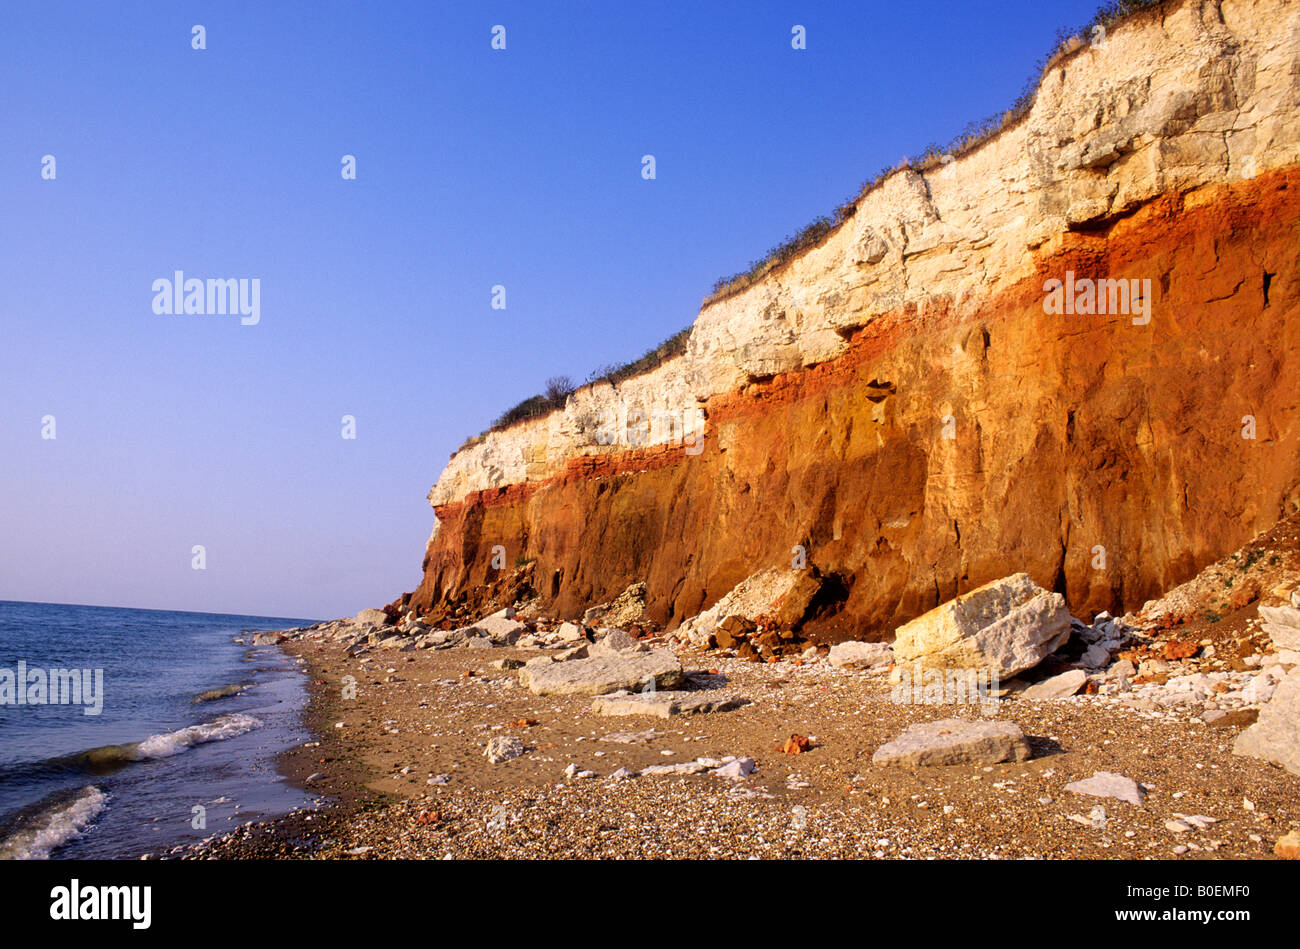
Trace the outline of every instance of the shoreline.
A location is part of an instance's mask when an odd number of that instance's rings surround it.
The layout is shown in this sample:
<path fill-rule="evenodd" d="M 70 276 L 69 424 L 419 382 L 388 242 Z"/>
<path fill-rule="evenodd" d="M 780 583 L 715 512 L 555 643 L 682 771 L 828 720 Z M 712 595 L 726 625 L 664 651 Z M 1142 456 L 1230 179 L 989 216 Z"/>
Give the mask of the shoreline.
<path fill-rule="evenodd" d="M 694 715 L 607 717 L 593 713 L 591 696 L 537 696 L 519 685 L 516 672 L 493 667 L 561 653 L 563 647 L 417 648 L 412 638 L 395 635 L 355 650 L 327 640 L 330 630 L 348 632 L 347 620 L 306 629 L 279 645 L 304 661 L 308 700 L 300 715 L 312 741 L 277 755 L 276 765 L 292 785 L 326 800 L 320 806 L 249 824 L 189 848 L 181 859 L 821 858 L 938 859 L 1214 858 L 1272 859 L 1275 841 L 1300 824 L 1293 776 L 1262 761 L 1231 755 L 1232 741 L 1247 723 L 1240 716 L 1213 727 L 1183 708 L 1088 694 L 1053 700 L 1001 699 L 994 718 L 1020 724 L 1034 753 L 1029 761 L 914 769 L 874 766 L 871 753 L 910 724 L 950 717 L 981 720 L 977 707 L 895 704 L 885 674 L 831 667 L 825 655 L 760 664 L 679 646 L 688 690 L 725 689 L 749 699 L 740 709 Z M 1098 772 L 1125 774 L 1147 787 L 1141 806 L 1074 793 L 1064 787 Z M 729 757 L 754 759 L 755 772 L 734 782 L 712 774 L 651 774 L 655 766 Z M 489 737 L 519 737 L 525 753 L 494 765 L 482 756 Z M 1213 819 L 1183 832 L 1169 828 L 1187 814 Z M 808 749 L 789 755 L 782 744 L 795 735 L 808 738 Z M 356 677 L 357 699 L 341 698 L 345 675 Z"/>

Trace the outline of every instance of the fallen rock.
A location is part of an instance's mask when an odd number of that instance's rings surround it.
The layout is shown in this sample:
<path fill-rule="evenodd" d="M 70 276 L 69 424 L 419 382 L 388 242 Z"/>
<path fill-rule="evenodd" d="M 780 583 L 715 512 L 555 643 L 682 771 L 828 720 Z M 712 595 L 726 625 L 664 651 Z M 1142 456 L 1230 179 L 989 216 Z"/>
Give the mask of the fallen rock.
<path fill-rule="evenodd" d="M 717 646 L 722 649 L 738 648 L 757 627 L 754 622 L 743 616 L 733 614 L 727 617 L 716 627 L 714 634 Z"/>
<path fill-rule="evenodd" d="M 585 642 L 586 638 L 583 627 L 571 622 L 563 622 L 556 631 L 557 638 L 562 642 Z"/>
<path fill-rule="evenodd" d="M 514 645 L 522 635 L 528 632 L 527 625 L 501 613 L 497 613 L 483 619 L 459 631 L 471 637 L 475 635 L 475 630 L 491 639 L 494 643 L 504 645 Z"/>
<path fill-rule="evenodd" d="M 1202 715 L 1202 719 L 1207 725 L 1218 728 L 1235 727 L 1244 727 L 1252 725 L 1258 720 L 1259 709 L 1237 709 L 1231 710 L 1211 709 L 1205 711 Z"/>
<path fill-rule="evenodd" d="M 1088 678 L 1087 673 L 1082 670 L 1070 670 L 1034 684 L 1019 692 L 1018 697 L 1024 699 L 1054 699 L 1067 697 L 1075 695 L 1084 685 Z"/>
<path fill-rule="evenodd" d="M 592 710 L 598 714 L 609 716 L 638 715 L 650 715 L 665 718 L 681 714 L 694 714 L 732 710 L 746 704 L 749 700 L 733 695 L 727 695 L 714 691 L 687 692 L 679 691 L 602 695 L 593 700 Z"/>
<path fill-rule="evenodd" d="M 1110 663 L 1111 653 L 1105 642 L 1099 642 L 1089 647 L 1080 658 L 1079 663 L 1089 669 L 1097 670 L 1105 667 Z"/>
<path fill-rule="evenodd" d="M 721 766 L 722 762 L 711 759 L 698 759 L 693 761 L 670 764 L 648 766 L 641 769 L 640 774 L 645 776 L 666 775 L 689 775 L 702 773 Z"/>
<path fill-rule="evenodd" d="M 511 658 L 504 658 L 490 662 L 491 666 L 499 670 L 506 671 L 513 671 L 523 667 L 524 663 L 522 660 Z"/>
<path fill-rule="evenodd" d="M 1277 607 L 1259 606 L 1258 612 L 1263 624 L 1263 631 L 1267 633 L 1279 649 L 1300 650 L 1300 610 L 1294 606 L 1283 606 Z"/>
<path fill-rule="evenodd" d="M 1276 688 L 1270 700 L 1260 709 L 1257 721 L 1238 735 L 1233 744 L 1233 754 L 1259 758 L 1280 765 L 1293 774 L 1300 775 L 1300 668 L 1289 673 Z"/>
<path fill-rule="evenodd" d="M 755 762 L 753 758 L 741 757 L 713 770 L 714 775 L 736 781 L 744 780 L 755 769 Z"/>
<path fill-rule="evenodd" d="M 591 654 L 596 654 L 619 655 L 619 654 L 645 652 L 648 648 L 621 629 L 611 629 L 606 635 L 590 647 Z"/>
<path fill-rule="evenodd" d="M 860 670 L 885 667 L 893 663 L 893 649 L 887 644 L 850 641 L 836 644 L 831 647 L 828 658 L 831 665 L 836 668 Z"/>
<path fill-rule="evenodd" d="M 644 623 L 647 619 L 645 611 L 646 583 L 637 582 L 630 585 L 611 603 L 598 605 L 587 610 L 583 617 L 583 625 L 594 626 L 598 625 L 620 627 Z"/>
<path fill-rule="evenodd" d="M 631 744 L 648 743 L 661 735 L 654 730 L 650 729 L 645 731 L 635 732 L 619 732 L 606 734 L 597 740 L 623 744 Z"/>
<path fill-rule="evenodd" d="M 281 633 L 277 632 L 264 632 L 253 635 L 253 645 L 257 646 L 264 645 L 276 645 L 286 640 L 288 637 Z"/>
<path fill-rule="evenodd" d="M 748 577 L 717 601 L 713 606 L 694 617 L 683 622 L 676 631 L 677 638 L 705 647 L 723 619 L 736 615 L 753 621 L 761 617 L 787 617 L 798 614 L 801 619 L 820 586 L 820 582 L 806 570 L 769 568 Z"/>
<path fill-rule="evenodd" d="M 1002 721 L 979 722 L 956 719 L 947 719 L 911 726 L 898 736 L 878 749 L 872 757 L 873 763 L 886 766 L 918 767 L 969 764 L 992 764 L 1007 761 L 1025 761 L 1031 757 L 1031 750 L 1023 731 L 1013 723 Z"/>
<path fill-rule="evenodd" d="M 1122 775 L 1109 772 L 1097 772 L 1089 778 L 1065 784 L 1065 790 L 1075 793 L 1099 797 L 1110 797 L 1140 806 L 1145 798 L 1145 792 L 1138 783 Z"/>
<path fill-rule="evenodd" d="M 382 610 L 376 609 L 363 609 L 352 620 L 353 625 L 362 625 L 383 626 L 391 624 L 391 618 Z"/>
<path fill-rule="evenodd" d="M 1039 588 L 1025 572 L 978 587 L 898 628 L 893 648 L 897 660 L 905 663 L 920 659 L 926 667 L 972 668 L 992 670 L 1005 678 L 1034 667 L 1063 644 L 1070 636 L 1070 618 L 1062 595 Z"/>
<path fill-rule="evenodd" d="M 602 654 L 561 663 L 537 664 L 529 662 L 519 671 L 520 685 L 539 695 L 587 694 L 598 695 L 621 691 L 631 691 L 673 689 L 683 684 L 685 679 L 680 660 L 668 649 L 655 649 L 640 653 Z"/>
<path fill-rule="evenodd" d="M 525 749 L 521 739 L 515 736 L 498 736 L 490 739 L 484 753 L 491 764 L 499 763 L 511 760 L 524 754 Z"/>
<path fill-rule="evenodd" d="M 1274 854 L 1280 858 L 1293 860 L 1300 859 L 1300 831 L 1292 830 L 1284 836 L 1278 839 L 1274 848 Z"/>

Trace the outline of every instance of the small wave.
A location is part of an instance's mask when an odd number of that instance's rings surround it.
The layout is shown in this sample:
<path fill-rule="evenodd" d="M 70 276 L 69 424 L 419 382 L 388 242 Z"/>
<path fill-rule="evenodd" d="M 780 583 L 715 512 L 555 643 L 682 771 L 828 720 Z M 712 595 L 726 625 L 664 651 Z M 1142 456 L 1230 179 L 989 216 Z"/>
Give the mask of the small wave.
<path fill-rule="evenodd" d="M 139 742 L 93 748 L 75 757 L 96 772 L 117 768 L 131 762 L 169 757 L 201 744 L 233 738 L 263 726 L 262 721 L 249 715 L 235 713 L 220 716 L 212 721 L 149 737 Z"/>
<path fill-rule="evenodd" d="M 192 704 L 199 704 L 224 698 L 239 694 L 243 691 L 251 687 L 251 684 L 233 684 L 204 691 L 196 696 Z"/>
<path fill-rule="evenodd" d="M 47 859 L 53 851 L 84 833 L 103 811 L 107 805 L 108 795 L 96 786 L 86 786 L 69 799 L 65 795 L 53 800 L 48 799 L 18 820 L 17 826 L 0 841 L 0 859 Z"/>

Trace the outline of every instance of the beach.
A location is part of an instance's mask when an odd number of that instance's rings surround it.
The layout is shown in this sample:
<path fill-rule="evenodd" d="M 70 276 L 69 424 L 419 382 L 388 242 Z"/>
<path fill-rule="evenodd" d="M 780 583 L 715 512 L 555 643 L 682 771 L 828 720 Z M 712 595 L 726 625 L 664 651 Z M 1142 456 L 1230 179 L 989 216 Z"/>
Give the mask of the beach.
<path fill-rule="evenodd" d="M 691 715 L 610 717 L 593 713 L 591 695 L 537 696 L 519 685 L 517 671 L 494 668 L 560 649 L 470 647 L 420 648 L 398 634 L 351 650 L 330 639 L 343 623 L 295 632 L 281 647 L 304 660 L 310 683 L 307 722 L 315 737 L 279 758 L 283 771 L 326 803 L 270 821 L 259 822 L 171 855 L 191 858 L 434 859 L 569 858 L 1121 858 L 1272 858 L 1276 841 L 1298 823 L 1293 776 L 1266 762 L 1231 754 L 1232 743 L 1252 715 L 1229 715 L 1225 723 L 1208 724 L 1192 706 L 1120 694 L 1083 694 L 1048 700 L 1001 698 L 992 719 L 1015 721 L 1033 749 L 1030 760 L 927 768 L 882 767 L 872 763 L 873 752 L 912 723 L 951 718 L 986 720 L 980 707 L 896 703 L 882 671 L 835 668 L 823 656 L 760 663 L 682 648 L 685 690 L 722 691 L 748 700 L 737 709 Z M 1066 790 L 1098 773 L 1128 776 L 1143 787 L 1141 804 Z M 711 759 L 715 767 L 731 757 L 754 760 L 753 773 L 735 780 L 714 773 L 648 774 L 646 769 Z M 484 756 L 490 739 L 519 737 L 523 754 L 494 764 Z M 355 679 L 356 698 L 342 698 L 348 675 Z"/>

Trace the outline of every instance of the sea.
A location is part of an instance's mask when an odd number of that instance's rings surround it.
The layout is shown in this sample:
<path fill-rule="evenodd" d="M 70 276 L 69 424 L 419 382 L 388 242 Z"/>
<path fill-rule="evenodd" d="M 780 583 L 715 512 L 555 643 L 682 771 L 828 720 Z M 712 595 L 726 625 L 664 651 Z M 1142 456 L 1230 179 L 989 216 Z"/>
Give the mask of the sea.
<path fill-rule="evenodd" d="M 0 601 L 0 859 L 137 859 L 316 803 L 314 797 L 288 785 L 275 767 L 276 755 L 311 738 L 300 720 L 306 699 L 305 676 L 298 662 L 273 645 L 253 646 L 253 632 L 310 625 L 315 620 L 5 601 Z"/>

